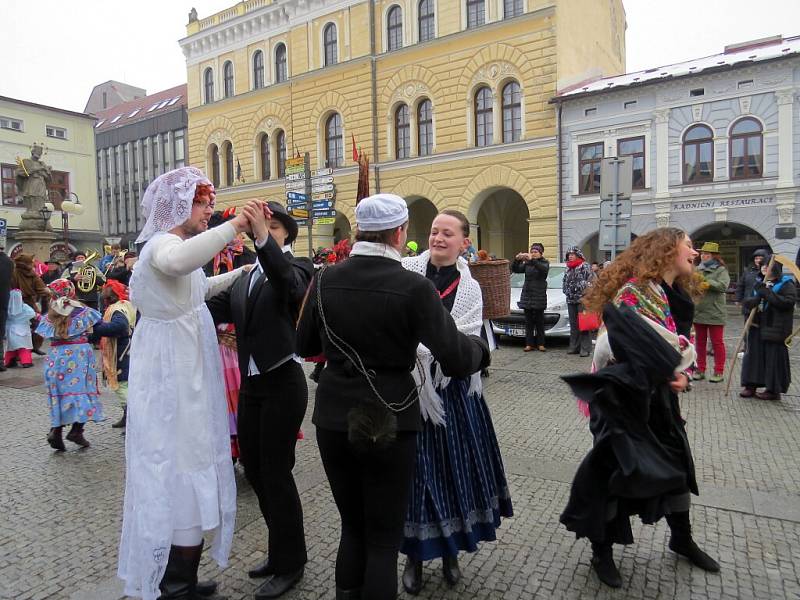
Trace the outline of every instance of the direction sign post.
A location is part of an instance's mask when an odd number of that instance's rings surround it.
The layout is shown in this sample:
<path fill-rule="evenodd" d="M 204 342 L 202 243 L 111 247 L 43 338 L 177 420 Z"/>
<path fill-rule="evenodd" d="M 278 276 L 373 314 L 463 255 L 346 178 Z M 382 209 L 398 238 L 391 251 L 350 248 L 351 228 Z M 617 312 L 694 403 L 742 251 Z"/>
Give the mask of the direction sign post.
<path fill-rule="evenodd" d="M 600 238 L 603 238 L 603 223 L 607 224 L 606 229 L 611 238 L 606 244 L 610 246 L 612 262 L 616 257 L 620 240 L 624 249 L 630 242 L 630 219 L 621 219 L 622 212 L 621 199 L 630 197 L 632 189 L 632 170 L 633 162 L 630 156 L 625 157 L 611 157 L 603 159 L 601 165 L 601 198 L 606 199 L 610 198 L 610 205 L 605 211 L 610 214 L 610 222 L 601 222 Z M 627 213 L 630 215 L 630 208 Z M 618 234 L 622 234 L 621 238 Z"/>

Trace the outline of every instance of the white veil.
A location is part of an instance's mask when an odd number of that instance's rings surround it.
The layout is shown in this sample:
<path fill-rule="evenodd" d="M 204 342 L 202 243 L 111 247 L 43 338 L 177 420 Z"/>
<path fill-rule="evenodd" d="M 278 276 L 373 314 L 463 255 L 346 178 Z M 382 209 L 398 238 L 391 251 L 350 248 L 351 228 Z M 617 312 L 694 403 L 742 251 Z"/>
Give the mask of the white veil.
<path fill-rule="evenodd" d="M 201 170 L 195 167 L 184 167 L 165 173 L 158 177 L 147 187 L 141 203 L 147 221 L 135 243 L 141 243 L 145 242 L 158 232 L 168 231 L 182 224 L 190 217 L 197 184 L 212 184 Z"/>

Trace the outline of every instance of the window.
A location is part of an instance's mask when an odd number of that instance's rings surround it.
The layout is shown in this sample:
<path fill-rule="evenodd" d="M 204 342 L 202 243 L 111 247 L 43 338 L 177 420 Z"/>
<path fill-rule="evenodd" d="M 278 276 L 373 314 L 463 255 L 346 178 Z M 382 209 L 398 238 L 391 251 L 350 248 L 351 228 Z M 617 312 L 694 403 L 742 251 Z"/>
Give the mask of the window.
<path fill-rule="evenodd" d="M 216 144 L 212 144 L 209 150 L 209 155 L 211 175 L 211 180 L 215 188 L 220 187 L 220 163 L 219 150 Z"/>
<path fill-rule="evenodd" d="M 642 136 L 638 137 L 622 139 L 618 141 L 618 156 L 631 156 L 633 161 L 632 189 L 645 189 L 645 138 Z"/>
<path fill-rule="evenodd" d="M 474 109 L 475 113 L 475 145 L 481 147 L 490 145 L 493 141 L 493 96 L 490 88 L 486 86 L 482 86 L 477 91 L 475 95 Z"/>
<path fill-rule="evenodd" d="M 214 90 L 213 71 L 209 66 L 204 72 L 204 103 L 208 104 L 214 102 Z"/>
<path fill-rule="evenodd" d="M 170 156 L 169 137 L 169 133 L 162 133 L 161 138 L 162 146 L 161 159 L 163 163 L 162 173 L 167 172 L 169 169 Z"/>
<path fill-rule="evenodd" d="M 67 138 L 67 130 L 64 128 L 53 126 L 48 125 L 46 128 L 46 135 L 49 137 L 66 140 Z"/>
<path fill-rule="evenodd" d="M 158 108 L 159 104 L 160 103 L 155 103 L 149 107 L 147 111 L 148 113 L 151 112 L 152 112 Z"/>
<path fill-rule="evenodd" d="M 149 175 L 149 139 L 145 137 L 142 141 L 142 164 L 143 180 L 147 182 Z"/>
<path fill-rule="evenodd" d="M 253 89 L 259 89 L 264 87 L 264 65 L 263 52 L 260 49 L 253 54 Z"/>
<path fill-rule="evenodd" d="M 327 167 L 332 168 L 343 166 L 343 140 L 341 116 L 337 113 L 333 113 L 326 121 L 326 129 L 325 134 Z"/>
<path fill-rule="evenodd" d="M 164 170 L 160 169 L 159 156 L 159 137 L 160 136 L 156 135 L 151 137 L 151 148 L 153 171 L 153 176 L 154 178 L 160 174 L 163 174 Z"/>
<path fill-rule="evenodd" d="M 287 63 L 287 53 L 286 46 L 282 43 L 277 45 L 275 52 L 275 82 L 280 83 L 286 81 L 288 78 Z"/>
<path fill-rule="evenodd" d="M 749 116 L 736 121 L 731 130 L 730 141 L 730 179 L 738 179 L 761 178 L 763 173 L 762 127 L 759 121 Z"/>
<path fill-rule="evenodd" d="M 603 142 L 579 146 L 579 175 L 580 181 L 579 194 L 590 194 L 599 193 L 600 189 L 600 177 L 601 163 L 604 153 L 604 147 Z"/>
<path fill-rule="evenodd" d="M 6 206 L 22 206 L 22 197 L 17 194 L 15 172 L 16 166 L 12 164 L 2 164 L 0 167 L 0 171 L 2 175 L 2 204 Z"/>
<path fill-rule="evenodd" d="M 713 131 L 706 125 L 694 125 L 685 132 L 683 143 L 683 182 L 689 184 L 708 182 L 713 181 Z"/>
<path fill-rule="evenodd" d="M 588 108 L 584 110 L 584 116 L 588 117 L 589 116 L 594 116 L 597 112 L 597 108 L 595 107 L 591 107 L 593 108 Z"/>
<path fill-rule="evenodd" d="M 174 155 L 174 163 L 173 168 L 181 168 L 185 166 L 185 130 L 179 130 L 174 132 L 173 137 Z"/>
<path fill-rule="evenodd" d="M 278 177 L 281 178 L 285 177 L 286 163 L 286 143 L 285 134 L 282 130 L 278 130 L 273 136 L 277 138 L 276 143 L 278 158 L 277 162 L 278 170 Z"/>
<path fill-rule="evenodd" d="M 435 35 L 435 23 L 434 0 L 420 0 L 418 7 L 419 14 L 418 18 L 419 34 L 419 41 L 422 42 L 434 39 Z"/>
<path fill-rule="evenodd" d="M 633 101 L 625 101 L 623 107 L 626 110 L 634 107 L 638 104 L 636 100 L 631 100 Z"/>
<path fill-rule="evenodd" d="M 485 24 L 485 0 L 466 0 L 467 14 L 467 28 L 474 28 Z"/>
<path fill-rule="evenodd" d="M 136 116 L 140 111 L 142 109 L 138 108 L 134 110 L 128 115 L 128 118 L 132 118 Z"/>
<path fill-rule="evenodd" d="M 522 15 L 524 11 L 523 0 L 504 0 L 504 17 L 506 19 Z"/>
<path fill-rule="evenodd" d="M 225 165 L 225 185 L 229 187 L 233 185 L 234 181 L 234 161 L 232 145 L 229 141 L 223 145 L 224 149 Z"/>
<path fill-rule="evenodd" d="M 745 89 L 752 88 L 753 86 L 753 82 L 752 78 L 747 80 L 743 80 L 738 82 L 737 87 L 739 89 Z"/>
<path fill-rule="evenodd" d="M 234 90 L 233 67 L 232 62 L 228 61 L 224 63 L 223 70 L 223 92 L 225 98 L 231 98 L 234 94 Z"/>
<path fill-rule="evenodd" d="M 502 127 L 503 143 L 518 141 L 521 137 L 521 92 L 519 84 L 515 81 L 507 83 L 503 88 L 502 93 L 502 112 L 503 116 Z"/>
<path fill-rule="evenodd" d="M 123 147 L 122 162 L 123 182 L 124 186 L 128 184 L 129 177 L 129 170 L 128 165 L 129 153 L 128 144 L 126 143 Z"/>
<path fill-rule="evenodd" d="M 396 50 L 402 48 L 403 44 L 402 23 L 402 11 L 400 7 L 395 5 L 388 11 L 387 22 L 387 50 L 390 51 Z"/>
<path fill-rule="evenodd" d="M 334 65 L 338 62 L 337 37 L 336 24 L 330 23 L 325 26 L 323 34 L 324 48 L 324 66 Z"/>
<path fill-rule="evenodd" d="M 433 131 L 432 104 L 430 100 L 424 99 L 418 106 L 417 122 L 418 124 L 418 156 L 427 156 L 433 154 Z"/>
<path fill-rule="evenodd" d="M 122 115 L 120 114 L 121 115 L 117 115 L 109 122 L 112 124 L 116 123 L 117 122 L 121 119 Z"/>
<path fill-rule="evenodd" d="M 17 131 L 23 131 L 23 121 L 17 119 L 4 117 L 0 117 L 0 128 L 12 130 Z"/>
<path fill-rule="evenodd" d="M 704 88 L 698 88 L 690 90 L 690 97 L 696 97 L 703 96 L 704 94 Z"/>
<path fill-rule="evenodd" d="M 402 104 L 395 110 L 395 155 L 397 159 L 409 158 L 410 154 L 410 128 L 409 109 L 406 104 Z"/>
<path fill-rule="evenodd" d="M 134 184 L 138 183 L 139 161 L 139 154 L 137 146 L 135 142 L 132 142 L 131 151 L 131 163 L 133 176 L 132 180 Z"/>
<path fill-rule="evenodd" d="M 169 100 L 169 101 L 167 104 L 167 106 L 172 106 L 178 102 L 181 98 L 181 96 L 177 96 Z"/>
<path fill-rule="evenodd" d="M 265 181 L 270 179 L 270 145 L 269 136 L 266 134 L 262 134 L 260 138 L 260 149 L 261 171 L 261 179 Z"/>
<path fill-rule="evenodd" d="M 50 184 L 48 186 L 50 201 L 55 205 L 56 209 L 60 209 L 62 201 L 69 197 L 70 192 L 69 181 L 69 173 L 58 171 L 52 171 Z"/>

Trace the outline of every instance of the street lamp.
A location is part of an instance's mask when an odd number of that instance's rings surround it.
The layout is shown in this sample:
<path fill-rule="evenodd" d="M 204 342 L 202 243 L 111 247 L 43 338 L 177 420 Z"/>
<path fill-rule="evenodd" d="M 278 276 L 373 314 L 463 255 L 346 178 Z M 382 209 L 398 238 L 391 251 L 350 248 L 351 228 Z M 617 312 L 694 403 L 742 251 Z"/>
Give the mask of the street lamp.
<path fill-rule="evenodd" d="M 53 213 L 54 207 L 50 202 L 45 202 L 39 212 L 43 220 L 42 225 L 42 229 L 43 231 L 47 230 L 48 222 Z"/>
<path fill-rule="evenodd" d="M 62 224 L 65 244 L 69 247 L 69 214 L 81 215 L 84 211 L 84 207 L 80 202 L 78 195 L 74 192 L 70 192 L 67 197 L 61 202 Z M 74 201 L 70 200 L 74 197 Z"/>

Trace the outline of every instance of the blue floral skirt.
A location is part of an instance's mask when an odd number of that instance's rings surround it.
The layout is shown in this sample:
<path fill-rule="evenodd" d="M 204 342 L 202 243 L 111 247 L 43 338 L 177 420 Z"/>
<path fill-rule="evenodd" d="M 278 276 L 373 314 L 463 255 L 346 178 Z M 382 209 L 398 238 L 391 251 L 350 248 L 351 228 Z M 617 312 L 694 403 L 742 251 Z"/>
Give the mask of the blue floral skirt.
<path fill-rule="evenodd" d="M 424 421 L 422 431 L 418 434 L 416 466 L 405 526 L 405 537 L 401 551 L 412 559 L 429 560 L 447 555 L 454 556 L 460 551 L 475 552 L 480 541 L 494 541 L 502 518 L 514 515 L 499 447 L 488 407 L 482 395 L 474 394 L 468 398 L 469 378 L 453 380 L 440 394 L 445 411 L 446 426 L 435 426 L 429 421 Z"/>
<path fill-rule="evenodd" d="M 56 427 L 91 421 L 103 421 L 104 417 L 98 391 L 94 351 L 89 343 L 76 343 L 51 347 L 44 362 L 45 382 L 48 388 L 51 426 Z"/>

